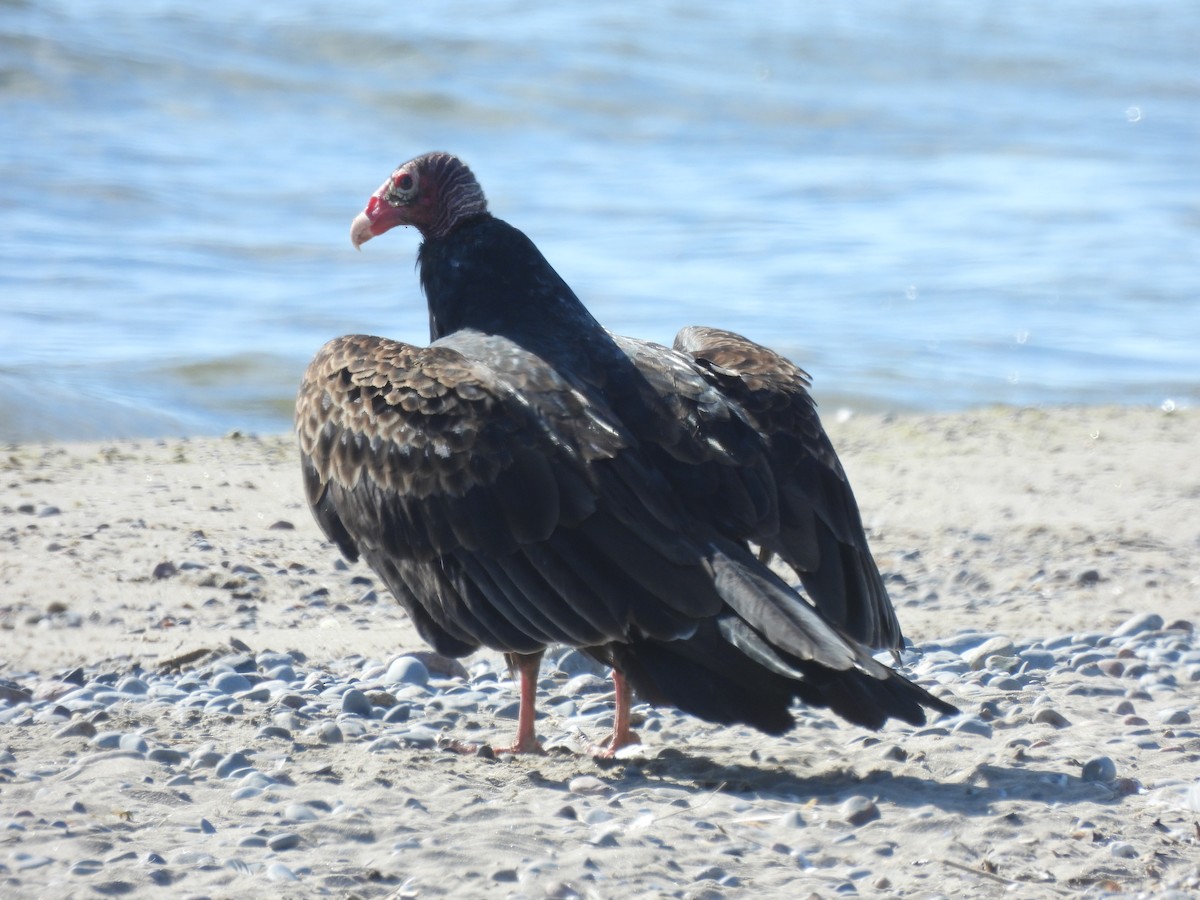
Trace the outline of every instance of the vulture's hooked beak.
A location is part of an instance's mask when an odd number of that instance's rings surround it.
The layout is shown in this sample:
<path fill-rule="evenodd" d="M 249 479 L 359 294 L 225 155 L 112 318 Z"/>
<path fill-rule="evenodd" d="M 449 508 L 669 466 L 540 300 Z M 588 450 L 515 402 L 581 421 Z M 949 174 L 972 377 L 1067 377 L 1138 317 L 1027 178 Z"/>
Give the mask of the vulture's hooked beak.
<path fill-rule="evenodd" d="M 390 186 L 386 184 L 371 197 L 365 209 L 356 216 L 351 225 L 351 241 L 356 249 L 360 249 L 362 244 L 396 226 L 408 224 L 408 219 L 404 216 L 404 206 L 394 206 L 386 201 L 381 194 Z"/>

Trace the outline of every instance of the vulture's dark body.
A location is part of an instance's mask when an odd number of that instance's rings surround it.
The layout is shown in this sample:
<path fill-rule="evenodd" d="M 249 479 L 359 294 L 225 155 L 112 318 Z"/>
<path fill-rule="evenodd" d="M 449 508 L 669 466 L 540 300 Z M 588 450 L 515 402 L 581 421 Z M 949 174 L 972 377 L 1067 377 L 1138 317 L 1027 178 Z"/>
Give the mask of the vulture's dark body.
<path fill-rule="evenodd" d="M 775 734 L 790 727 L 792 700 L 829 707 L 852 721 L 876 728 L 889 716 L 923 722 L 922 706 L 951 708 L 875 661 L 863 646 L 900 647 L 901 633 L 867 546 L 852 493 L 815 413 L 804 373 L 764 348 L 726 332 L 685 328 L 673 349 L 611 335 L 601 327 L 523 233 L 485 213 L 422 245 L 419 267 L 430 310 L 432 344 L 425 349 L 364 335 L 333 340 L 313 359 L 301 388 L 297 416 L 307 497 L 322 528 L 350 559 L 361 556 L 384 580 L 428 642 L 444 655 L 459 656 L 481 647 L 528 654 L 557 643 L 581 647 L 621 670 L 640 695 L 718 722 L 745 722 Z M 806 602 L 756 558 L 749 544 L 777 553 L 800 574 L 813 603 Z"/>

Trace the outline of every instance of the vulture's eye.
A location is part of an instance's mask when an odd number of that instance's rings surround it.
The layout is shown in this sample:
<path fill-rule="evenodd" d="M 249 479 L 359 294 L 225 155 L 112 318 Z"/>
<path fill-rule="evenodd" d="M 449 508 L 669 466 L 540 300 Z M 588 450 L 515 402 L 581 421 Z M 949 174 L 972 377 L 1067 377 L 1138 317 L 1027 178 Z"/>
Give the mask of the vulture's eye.
<path fill-rule="evenodd" d="M 417 177 L 408 171 L 404 171 L 394 176 L 384 198 L 391 206 L 396 207 L 410 203 L 416 195 Z"/>

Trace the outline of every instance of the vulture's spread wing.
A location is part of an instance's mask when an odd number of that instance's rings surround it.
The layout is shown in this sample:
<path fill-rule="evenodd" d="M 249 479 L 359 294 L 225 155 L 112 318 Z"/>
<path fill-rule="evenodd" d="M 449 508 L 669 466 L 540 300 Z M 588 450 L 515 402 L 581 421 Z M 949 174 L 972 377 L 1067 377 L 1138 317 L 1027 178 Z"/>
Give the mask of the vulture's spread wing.
<path fill-rule="evenodd" d="M 811 599 L 827 618 L 855 639 L 877 648 L 900 648 L 904 643 L 893 606 L 869 550 L 857 504 L 845 473 L 819 420 L 805 372 L 776 353 L 737 334 L 713 328 L 691 327 L 680 330 L 674 347 L 694 359 L 714 387 L 748 412 L 769 446 L 768 455 L 779 496 L 778 529 L 773 532 L 768 524 L 750 539 L 782 558 L 798 575 Z"/>

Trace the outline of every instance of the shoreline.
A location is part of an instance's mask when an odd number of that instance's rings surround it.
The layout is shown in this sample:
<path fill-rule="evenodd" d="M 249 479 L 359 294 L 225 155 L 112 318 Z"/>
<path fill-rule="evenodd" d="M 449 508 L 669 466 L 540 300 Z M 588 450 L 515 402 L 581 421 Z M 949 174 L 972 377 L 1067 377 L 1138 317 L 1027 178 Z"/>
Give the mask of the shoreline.
<path fill-rule="evenodd" d="M 1200 580 L 1191 569 L 1200 547 L 1200 472 L 1194 464 L 1196 412 L 1080 406 L 929 415 L 871 415 L 824 422 L 854 487 L 873 550 L 915 652 L 904 654 L 908 674 L 953 696 L 964 715 L 916 729 L 890 726 L 876 735 L 804 710 L 796 730 L 778 740 L 639 706 L 644 744 L 628 758 L 604 765 L 569 749 L 574 730 L 600 737 L 611 691 L 567 653 L 544 672 L 538 731 L 558 748 L 545 757 L 481 759 L 439 752 L 430 735 L 506 740 L 512 690 L 497 654 L 484 651 L 462 661 L 465 672 L 428 671 L 426 684 L 390 680 L 395 661 L 427 650 L 365 565 L 346 566 L 323 540 L 303 503 L 296 449 L 291 435 L 5 445 L 0 456 L 0 587 L 0 834 L 0 885 L 9 896 L 143 894 L 169 884 L 187 894 L 411 896 L 736 896 L 742 891 L 903 896 L 1098 893 L 1198 890 L 1200 718 Z M 249 681 L 242 693 L 215 697 L 227 668 Z M 239 754 L 246 765 L 218 775 L 220 761 Z M 269 666 L 291 670 L 274 694 Z M 406 723 L 385 718 L 403 706 Z M 80 709 L 55 708 L 74 696 Z"/>

